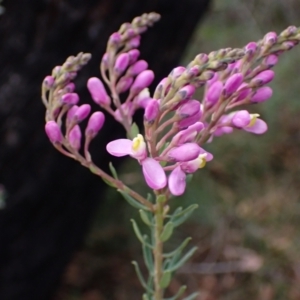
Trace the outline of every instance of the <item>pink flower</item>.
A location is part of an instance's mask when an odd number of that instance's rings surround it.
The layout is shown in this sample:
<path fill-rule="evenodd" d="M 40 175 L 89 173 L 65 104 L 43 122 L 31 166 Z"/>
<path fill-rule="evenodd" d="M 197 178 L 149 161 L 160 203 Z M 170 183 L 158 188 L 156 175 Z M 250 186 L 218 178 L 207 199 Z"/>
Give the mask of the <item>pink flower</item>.
<path fill-rule="evenodd" d="M 60 127 L 58 125 L 55 121 L 48 121 L 45 125 L 45 130 L 47 135 L 49 139 L 52 143 L 61 143 L 63 139 L 63 138 Z"/>
<path fill-rule="evenodd" d="M 95 77 L 93 77 L 89 79 L 87 83 L 87 87 L 90 93 L 92 98 L 96 104 L 101 105 L 110 105 L 110 103 L 111 101 L 109 96 L 108 96 L 104 86 L 102 82 L 99 78 Z"/>
<path fill-rule="evenodd" d="M 179 196 L 183 194 L 185 190 L 186 186 L 186 175 L 182 170 L 180 166 L 177 166 L 170 174 L 168 180 L 168 186 L 170 191 L 172 195 Z"/>
<path fill-rule="evenodd" d="M 196 158 L 200 154 L 201 150 L 200 146 L 198 144 L 194 143 L 186 143 L 182 145 L 177 147 L 172 148 L 167 154 L 168 160 L 171 161 L 183 162 L 191 160 Z"/>
<path fill-rule="evenodd" d="M 148 157 L 141 162 L 142 164 L 142 168 L 144 177 L 146 182 L 149 187 L 155 190 L 161 189 L 165 187 L 167 183 L 167 179 L 164 171 L 160 164 L 155 159 L 151 158 Z"/>

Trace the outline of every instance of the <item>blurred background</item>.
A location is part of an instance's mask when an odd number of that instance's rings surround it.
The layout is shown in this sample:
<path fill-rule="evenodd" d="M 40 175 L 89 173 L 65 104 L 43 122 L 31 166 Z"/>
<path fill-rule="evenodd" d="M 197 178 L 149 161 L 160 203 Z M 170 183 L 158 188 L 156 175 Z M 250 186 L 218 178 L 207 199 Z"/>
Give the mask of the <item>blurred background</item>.
<path fill-rule="evenodd" d="M 300 121 L 300 89 L 299 80 L 300 46 L 282 55 L 275 69 L 276 76 L 271 85 L 274 91 L 272 99 L 265 103 L 249 107 L 249 111 L 259 113 L 269 126 L 268 132 L 262 136 L 237 131 L 230 135 L 217 138 L 205 148 L 214 154 L 215 159 L 195 175 L 187 193 L 174 201 L 177 205 L 199 204 L 199 208 L 185 225 L 181 226 L 169 246 L 174 246 L 186 236 L 192 236 L 192 243 L 200 248 L 190 262 L 177 273 L 168 291 L 171 295 L 183 284 L 188 284 L 188 292 L 199 291 L 198 300 L 230 300 L 249 299 L 271 300 L 300 299 Z M 117 300 L 140 299 L 142 290 L 130 262 L 135 259 L 142 263 L 140 246 L 132 232 L 129 219 L 137 215 L 133 208 L 129 207 L 110 189 L 101 188 L 101 199 L 97 198 L 96 179 L 92 185 L 89 195 L 96 199 L 91 207 L 96 213 L 87 215 L 84 230 L 80 231 L 82 238 L 74 243 L 56 275 L 58 281 L 52 288 L 59 286 L 52 300 Z M 215 0 L 210 2 L 210 6 L 203 6 L 204 16 L 193 16 L 195 26 L 191 23 L 188 31 L 173 31 L 186 38 L 187 47 L 179 47 L 183 41 L 179 39 L 173 42 L 178 54 L 161 75 L 165 75 L 179 62 L 185 66 L 196 54 L 228 47 L 242 47 L 250 41 L 256 41 L 269 31 L 281 31 L 290 25 L 299 26 L 300 4 L 298 0 Z M 143 184 L 138 167 L 130 160 L 125 160 L 118 167 L 125 181 L 141 189 Z M 61 229 L 66 232 L 65 236 L 75 234 L 74 227 L 61 223 Z M 165 6 L 162 15 L 162 22 L 171 7 L 177 5 L 177 0 Z M 68 55 L 81 48 L 79 43 L 64 50 Z M 74 182 L 70 180 L 58 187 L 71 190 Z M 89 182 L 93 176 L 86 175 L 84 183 L 85 191 L 89 190 Z M 4 221 L 13 223 L 15 219 L 13 214 L 5 214 Z M 78 174 L 86 171 L 75 165 L 70 165 Z M 18 281 L 18 276 L 11 275 L 7 280 Z M 40 151 L 45 151 L 52 146 L 46 143 Z M 190 14 L 181 14 L 183 20 L 189 19 Z M 166 53 L 162 50 L 155 53 L 157 57 Z M 38 115 L 40 122 L 38 126 L 43 127 L 42 116 Z M 118 24 L 124 18 L 114 19 L 114 24 Z M 4 299 L 28 299 L 13 296 Z M 64 164 L 67 158 L 61 157 L 59 162 Z M 168 53 L 173 53 L 171 40 Z M 36 270 L 37 276 L 46 269 Z M 3 272 L 7 275 L 11 263 Z M 122 8 L 129 9 L 124 0 Z M 77 210 L 84 208 L 83 200 Z M 79 38 L 73 35 L 72 42 Z M 47 70 L 41 70 L 42 74 L 46 75 Z M 41 106 L 37 111 L 42 115 Z M 83 76 L 93 76 L 97 73 L 89 74 Z M 152 43 L 156 37 L 152 34 Z M 95 59 L 92 63 L 99 64 Z M 13 187 L 7 193 L 12 193 Z M 23 207 L 28 207 L 28 201 Z M 53 264 L 58 256 L 54 257 Z M 100 46 L 95 49 L 102 50 Z"/>

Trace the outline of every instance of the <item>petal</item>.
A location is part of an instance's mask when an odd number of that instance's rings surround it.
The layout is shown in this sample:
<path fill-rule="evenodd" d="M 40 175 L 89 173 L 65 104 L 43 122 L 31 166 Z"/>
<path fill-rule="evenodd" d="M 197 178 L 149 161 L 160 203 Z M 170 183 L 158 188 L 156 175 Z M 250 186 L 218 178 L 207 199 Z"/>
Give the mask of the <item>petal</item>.
<path fill-rule="evenodd" d="M 168 179 L 168 188 L 169 186 L 170 191 L 173 195 L 178 196 L 182 195 L 184 193 L 186 186 L 186 174 L 182 171 L 180 166 L 178 166 L 172 171 Z"/>
<path fill-rule="evenodd" d="M 248 127 L 242 128 L 245 130 L 252 133 L 257 134 L 262 134 L 266 132 L 268 128 L 268 127 L 265 121 L 261 120 L 262 119 L 257 119 L 254 125 L 250 127 Z"/>
<path fill-rule="evenodd" d="M 200 153 L 201 149 L 196 143 L 187 143 L 180 146 L 172 148 L 168 153 L 168 159 L 174 161 L 183 162 L 195 159 L 196 158 L 197 158 Z"/>
<path fill-rule="evenodd" d="M 131 149 L 132 145 L 132 141 L 128 139 L 117 139 L 119 140 L 115 140 L 107 144 L 106 149 L 110 154 L 114 156 L 119 157 L 131 154 L 132 150 Z"/>
<path fill-rule="evenodd" d="M 155 190 L 161 189 L 161 188 L 165 187 L 167 183 L 167 179 L 164 171 L 161 165 L 155 159 L 151 158 L 147 158 L 142 161 L 142 166 L 144 177 L 148 186 Z"/>

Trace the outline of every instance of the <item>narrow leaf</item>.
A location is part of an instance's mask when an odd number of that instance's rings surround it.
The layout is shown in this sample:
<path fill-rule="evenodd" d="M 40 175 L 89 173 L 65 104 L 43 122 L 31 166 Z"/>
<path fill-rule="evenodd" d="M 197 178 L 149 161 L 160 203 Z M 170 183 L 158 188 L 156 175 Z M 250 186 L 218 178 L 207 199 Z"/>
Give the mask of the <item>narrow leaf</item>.
<path fill-rule="evenodd" d="M 101 179 L 108 185 L 112 187 L 114 187 L 116 186 L 112 183 L 103 178 Z"/>
<path fill-rule="evenodd" d="M 164 299 L 167 300 L 176 300 L 183 294 L 187 287 L 185 286 L 181 286 L 179 290 L 175 296 L 168 298 Z"/>
<path fill-rule="evenodd" d="M 149 202 L 153 202 L 153 196 L 149 193 L 147 193 L 147 199 Z"/>
<path fill-rule="evenodd" d="M 163 288 L 165 288 L 169 286 L 171 279 L 171 272 L 169 271 L 165 271 L 162 276 L 160 283 L 160 287 Z"/>
<path fill-rule="evenodd" d="M 158 201 L 156 202 L 163 203 L 166 201 L 166 196 L 164 195 L 160 195 L 156 197 L 158 198 L 156 200 Z"/>
<path fill-rule="evenodd" d="M 143 300 L 150 300 L 150 299 L 147 294 L 143 294 L 142 299 Z"/>
<path fill-rule="evenodd" d="M 154 292 L 153 290 L 149 288 L 149 287 L 146 283 L 141 272 L 137 262 L 135 261 L 133 261 L 132 264 L 133 264 L 139 280 L 141 284 L 148 293 L 153 294 Z"/>
<path fill-rule="evenodd" d="M 152 253 L 151 248 L 146 245 L 146 243 L 142 243 L 143 257 L 148 270 L 152 277 L 153 274 L 154 266 L 154 265 Z M 147 241 L 148 237 L 149 236 L 145 235 L 143 237 L 145 242 Z"/>
<path fill-rule="evenodd" d="M 127 202 L 132 206 L 139 209 L 148 210 L 148 208 L 142 204 L 140 203 L 128 194 L 127 193 L 122 191 L 118 189 L 117 191 L 122 194 L 122 195 Z"/>
<path fill-rule="evenodd" d="M 179 213 L 176 217 L 170 219 L 173 221 L 174 225 L 174 227 L 176 227 L 180 225 L 186 221 L 190 216 L 193 212 L 194 210 L 198 208 L 198 206 L 197 204 L 193 204 Z"/>
<path fill-rule="evenodd" d="M 141 209 L 140 211 L 139 209 L 140 216 L 142 220 L 146 225 L 151 226 L 152 226 L 152 223 L 149 217 L 149 216 L 146 211 L 145 211 Z"/>
<path fill-rule="evenodd" d="M 199 294 L 200 293 L 196 292 L 194 293 L 189 296 L 184 298 L 183 300 L 192 300 L 196 299 Z"/>
<path fill-rule="evenodd" d="M 109 166 L 110 170 L 114 178 L 118 180 L 118 176 L 116 170 L 113 165 L 111 161 L 109 164 Z"/>
<path fill-rule="evenodd" d="M 194 247 L 188 251 L 181 259 L 174 264 L 170 265 L 170 268 L 169 266 L 168 271 L 172 272 L 176 270 L 182 266 L 195 252 L 197 249 L 197 247 Z"/>
<path fill-rule="evenodd" d="M 190 237 L 187 238 L 182 242 L 178 248 L 171 252 L 164 254 L 163 257 L 166 258 L 172 257 L 177 254 L 180 254 L 182 251 L 186 246 L 192 238 Z"/>
<path fill-rule="evenodd" d="M 160 240 L 163 242 L 167 241 L 171 236 L 173 232 L 174 226 L 172 222 L 168 222 L 165 226 L 162 233 L 161 232 Z"/>
<path fill-rule="evenodd" d="M 131 219 L 131 220 L 133 227 L 135 233 L 137 237 L 141 243 L 146 245 L 147 246 L 152 249 L 153 248 L 148 242 L 147 244 L 143 237 L 137 224 L 135 221 L 136 220 Z"/>

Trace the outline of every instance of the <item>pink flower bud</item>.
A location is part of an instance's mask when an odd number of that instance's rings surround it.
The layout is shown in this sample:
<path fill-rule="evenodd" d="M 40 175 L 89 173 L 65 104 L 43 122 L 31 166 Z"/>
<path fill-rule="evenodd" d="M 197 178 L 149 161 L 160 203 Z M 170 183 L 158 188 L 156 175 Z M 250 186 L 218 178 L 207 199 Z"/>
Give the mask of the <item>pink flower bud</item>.
<path fill-rule="evenodd" d="M 195 143 L 186 143 L 182 145 L 181 146 L 175 147 L 170 150 L 167 155 L 168 156 L 168 160 L 171 161 L 183 162 L 195 159 L 196 158 L 197 158 L 200 153 L 201 148 Z"/>
<path fill-rule="evenodd" d="M 105 117 L 103 113 L 99 111 L 98 112 L 94 112 L 90 117 L 85 132 L 86 135 L 91 137 L 94 138 L 101 129 L 103 126 L 105 119 Z"/>
<path fill-rule="evenodd" d="M 254 94 L 251 99 L 251 102 L 256 103 L 263 102 L 267 100 L 272 97 L 273 92 L 271 88 L 267 86 L 266 86 L 258 89 Z"/>
<path fill-rule="evenodd" d="M 137 36 L 132 38 L 127 42 L 126 46 L 127 46 L 132 49 L 133 48 L 138 48 L 140 44 L 140 41 L 141 37 L 139 36 Z"/>
<path fill-rule="evenodd" d="M 124 115 L 128 120 L 130 124 L 131 122 L 131 120 L 134 113 L 134 108 L 132 102 L 128 102 L 127 104 L 126 102 L 121 105 Z M 123 118 L 119 109 L 116 109 L 114 113 L 114 116 L 117 121 L 122 122 L 123 120 Z"/>
<path fill-rule="evenodd" d="M 78 103 L 79 101 L 79 97 L 77 93 L 68 93 L 64 94 L 61 98 L 61 102 L 64 104 L 70 105 L 74 105 Z"/>
<path fill-rule="evenodd" d="M 55 80 L 53 76 L 47 76 L 44 78 L 43 85 L 48 89 L 49 89 L 53 87 Z"/>
<path fill-rule="evenodd" d="M 269 68 L 271 68 L 277 64 L 278 60 L 278 56 L 274 54 L 270 54 L 272 55 L 268 55 L 263 61 L 264 64 Z"/>
<path fill-rule="evenodd" d="M 162 79 L 157 86 L 155 90 L 155 93 L 154 94 L 156 98 L 160 98 L 166 95 L 166 93 L 167 93 L 170 86 L 169 82 L 169 78 L 167 77 L 166 77 Z M 163 89 L 165 92 L 165 93 L 163 96 L 162 93 Z"/>
<path fill-rule="evenodd" d="M 203 53 L 198 54 L 195 58 L 195 60 L 197 60 L 200 64 L 204 64 L 207 63 L 209 59 L 207 54 Z"/>
<path fill-rule="evenodd" d="M 118 74 L 120 75 L 121 74 L 127 69 L 129 62 L 129 57 L 128 53 L 121 53 L 117 58 L 114 67 L 114 71 Z"/>
<path fill-rule="evenodd" d="M 48 121 L 45 125 L 45 131 L 49 139 L 52 143 L 61 143 L 63 139 L 63 138 L 60 127 L 58 125 L 55 121 Z"/>
<path fill-rule="evenodd" d="M 270 70 L 266 70 L 261 72 L 257 75 L 251 80 L 251 83 L 257 86 L 260 86 L 268 83 L 273 80 L 274 76 L 274 71 Z"/>
<path fill-rule="evenodd" d="M 87 87 L 90 93 L 92 98 L 96 104 L 101 105 L 110 105 L 111 101 L 109 96 L 107 94 L 104 86 L 102 82 L 99 78 L 95 77 L 93 77 L 89 79 L 87 83 Z"/>
<path fill-rule="evenodd" d="M 111 35 L 109 38 L 109 43 L 115 45 L 119 45 L 121 41 L 122 37 L 121 39 L 121 34 L 117 32 L 116 32 L 112 34 Z"/>
<path fill-rule="evenodd" d="M 231 121 L 232 125 L 238 128 L 243 128 L 248 125 L 249 125 L 250 121 L 251 121 L 251 117 L 248 111 L 244 110 L 242 110 L 235 113 L 234 114 Z"/>
<path fill-rule="evenodd" d="M 248 51 L 250 51 L 254 53 L 257 49 L 257 43 L 255 42 L 251 42 L 249 43 L 245 46 L 245 50 Z"/>
<path fill-rule="evenodd" d="M 204 124 L 200 122 L 197 122 L 195 123 L 187 128 L 187 129 L 179 131 L 176 135 L 172 138 L 171 145 L 178 146 L 183 144 L 187 142 L 192 142 L 199 132 L 203 130 L 204 126 Z"/>
<path fill-rule="evenodd" d="M 81 138 L 82 136 L 80 127 L 77 125 L 75 125 L 71 130 L 68 135 L 68 140 L 72 148 L 79 150 L 81 146 Z"/>
<path fill-rule="evenodd" d="M 129 67 L 127 71 L 127 75 L 131 76 L 135 76 L 139 74 L 143 71 L 147 69 L 148 67 L 148 63 L 144 60 L 139 60 Z"/>
<path fill-rule="evenodd" d="M 174 68 L 171 72 L 169 76 L 170 76 L 173 78 L 171 79 L 175 79 L 182 75 L 183 73 L 186 69 L 186 68 L 182 66 L 177 66 L 179 67 Z"/>
<path fill-rule="evenodd" d="M 178 126 L 180 129 L 187 128 L 189 126 L 193 125 L 195 123 L 200 121 L 202 114 L 201 110 L 200 109 L 196 114 L 193 115 L 181 120 L 178 122 Z"/>
<path fill-rule="evenodd" d="M 180 119 L 189 118 L 187 117 L 193 116 L 199 113 L 200 109 L 200 102 L 196 100 L 190 100 L 179 106 L 179 107 L 176 112 L 176 113 Z"/>
<path fill-rule="evenodd" d="M 116 86 L 116 89 L 117 93 L 122 93 L 127 91 L 131 86 L 133 82 L 133 78 L 131 77 L 121 77 Z"/>
<path fill-rule="evenodd" d="M 146 107 L 144 115 L 144 120 L 149 123 L 153 123 L 158 115 L 159 113 L 159 102 L 157 100 L 153 99 L 149 101 L 147 106 Z"/>
<path fill-rule="evenodd" d="M 238 96 L 235 101 L 236 102 L 241 101 L 248 97 L 250 94 L 252 90 L 251 87 L 250 89 L 247 83 L 242 83 L 238 89 L 237 92 L 238 92 Z"/>
<path fill-rule="evenodd" d="M 186 186 L 186 175 L 182 170 L 180 166 L 177 166 L 170 174 L 168 180 L 168 186 L 170 191 L 172 195 L 179 196 L 183 194 L 185 190 Z"/>
<path fill-rule="evenodd" d="M 206 82 L 206 85 L 208 88 L 214 83 L 218 80 L 219 76 L 217 72 L 215 72 L 213 77 L 211 79 Z"/>
<path fill-rule="evenodd" d="M 277 39 L 277 33 L 275 32 L 270 32 L 266 34 L 264 38 L 264 41 L 268 44 L 272 45 L 276 43 Z"/>
<path fill-rule="evenodd" d="M 102 56 L 101 64 L 103 64 L 107 69 L 108 67 L 108 53 L 104 53 L 103 58 Z"/>
<path fill-rule="evenodd" d="M 91 110 L 91 106 L 88 104 L 84 104 L 80 106 L 79 106 L 74 115 L 74 117 L 73 117 L 75 121 L 79 123 L 80 122 L 86 118 L 89 114 Z"/>
<path fill-rule="evenodd" d="M 64 88 L 64 90 L 68 93 L 72 93 L 75 89 L 75 84 L 72 82 L 68 83 Z"/>
<path fill-rule="evenodd" d="M 165 187 L 167 183 L 167 179 L 164 171 L 162 167 L 159 162 L 158 162 L 152 158 L 149 157 L 144 159 L 141 163 L 142 163 L 142 168 L 144 177 L 146 182 L 149 187 L 155 190 L 157 190 L 161 189 Z"/>
<path fill-rule="evenodd" d="M 69 110 L 68 109 L 67 116 L 66 120 L 67 126 L 72 122 L 73 119 L 74 121 L 74 116 L 77 111 L 79 107 L 76 105 L 72 106 Z"/>
<path fill-rule="evenodd" d="M 224 86 L 225 95 L 228 96 L 232 95 L 238 88 L 240 86 L 243 81 L 243 74 L 239 73 L 235 73 L 237 74 L 234 74 L 228 78 Z"/>
<path fill-rule="evenodd" d="M 205 96 L 205 102 L 208 107 L 210 107 L 217 103 L 220 97 L 223 90 L 223 84 L 221 81 L 217 81 L 213 83 L 208 89 Z"/>
<path fill-rule="evenodd" d="M 153 71 L 149 70 L 144 70 L 146 71 L 142 71 L 135 79 L 134 82 L 131 87 L 130 92 L 136 94 L 140 92 L 142 90 L 150 85 L 154 79 L 154 75 Z"/>
<path fill-rule="evenodd" d="M 129 59 L 129 63 L 130 65 L 136 62 L 140 54 L 140 51 L 137 49 L 133 49 L 129 51 L 128 50 Z"/>
<path fill-rule="evenodd" d="M 183 100 L 188 99 L 193 96 L 193 95 L 195 91 L 195 87 L 192 85 L 187 85 L 185 86 L 178 91 L 177 94 L 179 94 L 180 98 L 180 100 Z"/>

